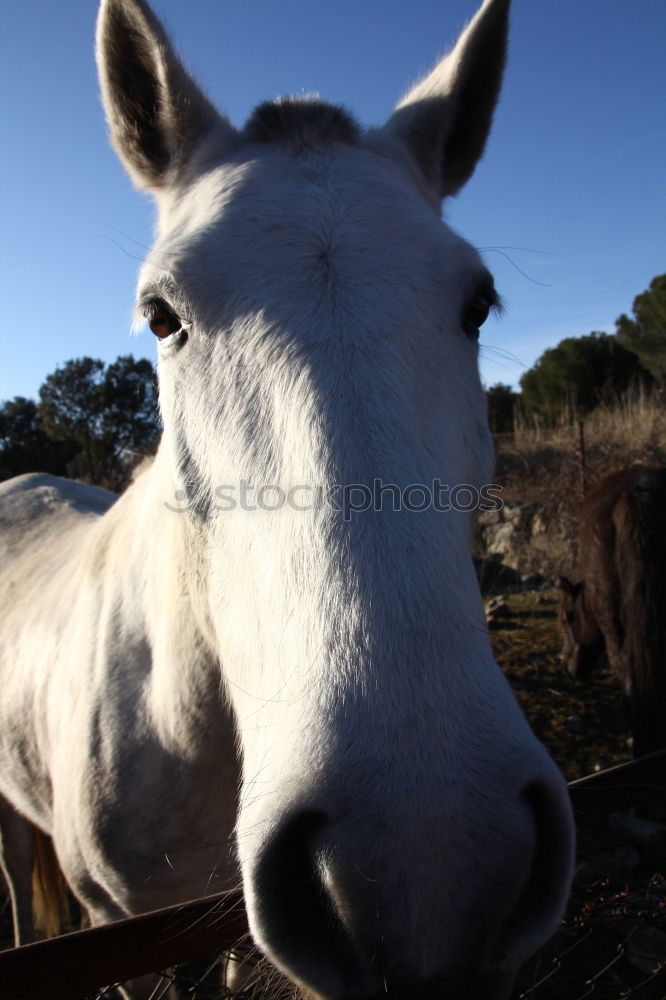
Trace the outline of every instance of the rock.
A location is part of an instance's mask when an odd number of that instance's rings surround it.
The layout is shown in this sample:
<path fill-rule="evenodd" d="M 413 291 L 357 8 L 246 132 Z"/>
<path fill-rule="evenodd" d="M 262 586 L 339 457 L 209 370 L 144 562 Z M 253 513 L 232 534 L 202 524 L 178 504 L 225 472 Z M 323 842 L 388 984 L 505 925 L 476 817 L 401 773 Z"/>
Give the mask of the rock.
<path fill-rule="evenodd" d="M 489 629 L 496 629 L 504 626 L 505 620 L 515 617 L 504 597 L 501 594 L 491 598 L 485 603 L 486 621 Z"/>
<path fill-rule="evenodd" d="M 585 731 L 586 727 L 585 723 L 582 717 L 577 715 L 573 715 L 568 717 L 564 724 L 565 728 L 569 731 L 576 734 L 581 734 Z"/>
<path fill-rule="evenodd" d="M 504 521 L 516 526 L 522 525 L 531 520 L 536 508 L 536 504 L 532 502 L 523 504 L 506 501 L 503 508 Z"/>
<path fill-rule="evenodd" d="M 563 572 L 571 572 L 575 559 L 575 554 L 572 549 L 572 526 L 565 521 L 554 511 L 549 511 L 535 502 L 520 503 L 507 500 L 500 510 L 482 511 L 477 515 L 473 548 L 476 558 L 498 560 L 522 574 L 537 572 L 550 580 Z M 545 586 L 545 580 L 536 585 Z"/>
<path fill-rule="evenodd" d="M 542 516 L 538 513 L 533 516 L 531 528 L 532 535 L 545 535 L 547 532 L 547 526 Z"/>
<path fill-rule="evenodd" d="M 477 527 L 483 528 L 501 523 L 503 519 L 503 509 L 494 510 L 482 511 L 477 514 L 476 521 Z"/>
<path fill-rule="evenodd" d="M 481 586 L 486 592 L 497 587 L 508 588 L 516 588 L 520 586 L 520 574 L 514 569 L 504 564 L 498 559 L 476 559 L 475 564 L 478 579 Z"/>
<path fill-rule="evenodd" d="M 611 855 L 604 855 L 588 858 L 577 865 L 575 872 L 575 880 L 578 885 L 587 885 L 593 883 L 601 877 L 623 877 L 637 868 L 643 860 L 640 853 L 635 847 L 627 846 L 617 850 Z M 644 905 L 644 896 L 641 901 Z"/>
<path fill-rule="evenodd" d="M 502 615 L 510 614 L 510 610 L 505 598 L 503 595 L 497 595 L 490 598 L 485 605 L 485 610 L 487 615 L 493 613 L 498 615 Z"/>
<path fill-rule="evenodd" d="M 657 844 L 661 842 L 666 843 L 666 825 L 647 818 L 638 817 L 623 813 L 612 813 L 608 821 L 610 828 L 621 832 L 631 841 L 640 846 L 647 846 Z"/>
<path fill-rule="evenodd" d="M 598 877 L 599 871 L 596 865 L 588 861 L 584 861 L 576 865 L 574 873 L 574 881 L 576 885 L 585 886 L 595 881 Z"/>
<path fill-rule="evenodd" d="M 634 847 L 630 846 L 625 846 L 616 850 L 612 856 L 612 860 L 617 869 L 618 874 L 625 872 L 631 872 L 639 866 L 642 860 L 640 852 Z"/>
<path fill-rule="evenodd" d="M 490 555 L 496 555 L 503 557 L 511 556 L 513 550 L 515 529 L 514 524 L 509 522 L 505 522 L 496 526 L 492 533 L 488 533 L 487 542 L 487 553 Z"/>
<path fill-rule="evenodd" d="M 521 576 L 521 584 L 524 588 L 529 590 L 538 588 L 543 584 L 544 580 L 543 576 L 537 572 L 530 572 Z"/>
<path fill-rule="evenodd" d="M 630 963 L 642 973 L 649 976 L 655 974 L 661 969 L 666 970 L 666 933 L 653 926 L 645 926 L 638 929 L 633 933 L 627 944 L 627 956 Z"/>
<path fill-rule="evenodd" d="M 518 571 L 530 557 L 530 546 L 532 538 L 532 524 L 536 511 L 536 503 L 519 503 L 507 501 L 500 510 L 479 512 L 476 522 L 476 550 L 486 558 L 495 558 Z"/>

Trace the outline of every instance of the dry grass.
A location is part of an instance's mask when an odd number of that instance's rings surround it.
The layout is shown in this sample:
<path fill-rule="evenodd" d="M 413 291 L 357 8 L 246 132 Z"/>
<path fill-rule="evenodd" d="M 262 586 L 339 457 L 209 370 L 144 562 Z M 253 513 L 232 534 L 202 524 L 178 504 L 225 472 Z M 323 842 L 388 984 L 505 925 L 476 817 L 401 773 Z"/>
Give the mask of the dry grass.
<path fill-rule="evenodd" d="M 612 451 L 638 451 L 647 455 L 663 449 L 666 444 L 666 411 L 663 400 L 657 391 L 638 386 L 612 405 L 606 403 L 601 405 L 584 419 L 587 445 Z M 513 440 L 516 445 L 527 451 L 538 449 L 544 445 L 568 452 L 577 442 L 579 417 L 572 406 L 565 406 L 556 422 L 547 423 L 535 415 L 527 415 L 518 409 L 514 423 Z"/>
<path fill-rule="evenodd" d="M 578 508 L 582 495 L 581 457 L 579 424 L 573 412 L 564 410 L 556 425 L 547 427 L 537 419 L 518 414 L 513 433 L 498 436 L 496 440 L 496 482 L 502 486 L 504 500 L 523 503 L 536 502 L 542 520 L 548 528 L 545 548 L 539 555 L 540 565 L 524 568 L 545 570 L 549 574 L 574 572 L 577 561 L 577 528 Z M 585 488 L 590 489 L 610 473 L 634 465 L 666 465 L 666 406 L 656 393 L 638 389 L 614 406 L 601 406 L 583 421 Z"/>

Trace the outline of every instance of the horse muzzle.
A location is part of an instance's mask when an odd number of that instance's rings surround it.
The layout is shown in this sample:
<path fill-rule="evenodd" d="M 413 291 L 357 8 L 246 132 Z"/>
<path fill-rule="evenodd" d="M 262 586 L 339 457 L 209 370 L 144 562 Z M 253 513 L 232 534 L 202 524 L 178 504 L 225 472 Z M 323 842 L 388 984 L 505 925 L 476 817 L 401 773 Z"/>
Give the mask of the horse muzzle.
<path fill-rule="evenodd" d="M 518 967 L 556 930 L 566 900 L 573 847 L 568 798 L 555 768 L 552 775 L 528 786 L 512 805 L 498 801 L 478 826 L 459 814 L 439 815 L 420 816 L 421 826 L 396 807 L 391 824 L 371 802 L 364 803 L 364 819 L 355 812 L 336 816 L 313 805 L 290 810 L 274 823 L 245 870 L 246 903 L 253 937 L 264 953 L 314 1000 L 506 1000 Z"/>

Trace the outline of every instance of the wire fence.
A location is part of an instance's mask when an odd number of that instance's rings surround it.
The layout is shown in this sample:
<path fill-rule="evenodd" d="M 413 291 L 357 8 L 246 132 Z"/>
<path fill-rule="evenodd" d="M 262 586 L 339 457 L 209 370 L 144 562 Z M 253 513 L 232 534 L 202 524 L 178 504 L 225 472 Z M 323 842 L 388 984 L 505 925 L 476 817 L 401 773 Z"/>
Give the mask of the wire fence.
<path fill-rule="evenodd" d="M 302 994 L 266 960 L 249 952 L 244 960 L 247 967 L 241 973 L 242 985 L 231 985 L 237 974 L 234 966 L 238 963 L 227 953 L 195 962 L 185 963 L 157 974 L 147 975 L 138 980 L 115 984 L 78 998 L 75 1000 L 118 1000 L 123 994 L 123 987 L 132 998 L 138 992 L 143 1000 L 267 1000 L 302 1000 Z"/>
<path fill-rule="evenodd" d="M 612 812 L 638 802 L 665 805 L 666 752 L 662 752 L 571 784 L 570 790 L 579 825 L 579 852 L 576 876 L 568 910 L 559 932 L 520 972 L 511 1000 L 666 1000 L 666 825 Z M 124 996 L 155 1000 L 302 1000 L 299 991 L 258 954 L 250 939 L 240 892 L 222 894 L 113 924 L 71 934 L 0 953 L 0 995 L 3 1000 L 117 1000 Z"/>
<path fill-rule="evenodd" d="M 603 877 L 588 885 L 575 885 L 565 920 L 558 934 L 522 971 L 518 979 L 515 1000 L 584 1000 L 590 996 L 598 1000 L 618 1000 L 635 997 L 641 1000 L 666 1000 L 666 880 L 661 872 L 646 879 L 628 882 L 617 877 Z"/>
<path fill-rule="evenodd" d="M 666 752 L 662 751 L 571 783 L 570 791 L 577 819 L 578 849 L 576 873 L 568 908 L 558 934 L 520 971 L 513 1000 L 625 1000 L 666 1000 L 666 824 L 643 817 L 643 813 L 666 820 Z"/>
<path fill-rule="evenodd" d="M 601 876 L 587 884 L 584 877 L 577 881 L 563 925 L 557 936 L 521 971 L 511 1000 L 622 1000 L 629 997 L 638 1000 L 666 1000 L 666 876 L 656 873 L 649 878 L 627 881 L 615 876 Z M 235 960 L 226 954 L 183 965 L 141 981 L 142 996 L 150 1000 L 301 1000 L 301 994 L 267 962 L 249 950 L 241 959 L 237 950 Z M 111 987 L 84 996 L 78 1000 L 119 1000 L 118 988 Z M 245 975 L 241 974 L 242 984 L 233 988 L 234 964 L 240 964 L 245 963 Z M 137 984 L 129 983 L 130 993 Z"/>

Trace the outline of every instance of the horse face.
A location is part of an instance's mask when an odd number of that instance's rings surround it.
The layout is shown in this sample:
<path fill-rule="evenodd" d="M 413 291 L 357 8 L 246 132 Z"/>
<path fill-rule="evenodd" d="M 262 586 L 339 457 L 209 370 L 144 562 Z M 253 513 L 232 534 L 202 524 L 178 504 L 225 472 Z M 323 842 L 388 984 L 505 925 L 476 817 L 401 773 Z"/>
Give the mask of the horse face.
<path fill-rule="evenodd" d="M 140 0 L 104 0 L 98 32 L 102 83 L 113 139 L 132 175 L 157 195 L 161 234 L 141 276 L 139 305 L 160 340 L 160 396 L 166 430 L 162 449 L 187 510 L 181 524 L 198 550 L 197 584 L 204 594 L 202 628 L 220 657 L 226 691 L 236 714 L 244 777 L 236 833 L 250 927 L 259 946 L 312 996 L 328 1000 L 435 995 L 486 998 L 505 996 L 515 967 L 557 927 L 568 890 L 572 850 L 572 822 L 563 781 L 532 735 L 492 657 L 469 549 L 469 511 L 456 509 L 452 486 L 479 492 L 490 475 L 491 449 L 476 361 L 478 326 L 496 299 L 491 280 L 471 248 L 440 223 L 438 199 L 463 185 L 483 148 L 501 76 L 508 2 L 488 0 L 452 54 L 404 100 L 383 130 L 363 134 L 343 112 L 313 102 L 289 102 L 262 107 L 239 133 L 211 109 L 184 73 L 153 16 Z M 138 101 L 127 101 L 128 78 Z"/>
<path fill-rule="evenodd" d="M 557 584 L 562 592 L 561 602 L 558 613 L 558 620 L 563 636 L 563 646 L 560 658 L 563 667 L 572 678 L 583 681 L 590 675 L 603 649 L 603 636 L 586 607 L 584 599 L 584 583 L 572 584 L 566 578 L 560 577 Z"/>
<path fill-rule="evenodd" d="M 467 547 L 471 512 L 492 472 L 492 447 L 485 417 L 486 404 L 477 369 L 478 318 L 497 301 L 491 278 L 472 249 L 436 218 L 403 167 L 371 148 L 329 148 L 301 155 L 295 165 L 289 149 L 243 149 L 176 196 L 173 211 L 163 211 L 162 232 L 141 276 L 138 310 L 174 330 L 159 343 L 160 400 L 167 433 L 190 505 L 213 523 L 221 512 L 271 513 L 271 522 L 288 519 L 294 510 L 302 522 L 323 506 L 349 524 L 367 510 L 414 508 L 428 519 L 437 508 L 454 510 L 448 529 Z M 468 485 L 460 505 L 451 490 L 459 484 Z M 382 487 L 395 481 L 401 495 Z M 209 207 L 199 229 L 202 205 Z"/>
<path fill-rule="evenodd" d="M 581 654 L 579 613 L 577 608 L 582 584 L 573 585 L 565 578 L 560 578 L 558 585 L 563 593 L 558 611 L 558 623 L 563 635 L 563 645 L 560 657 L 561 664 L 571 677 L 577 678 L 580 666 Z"/>

